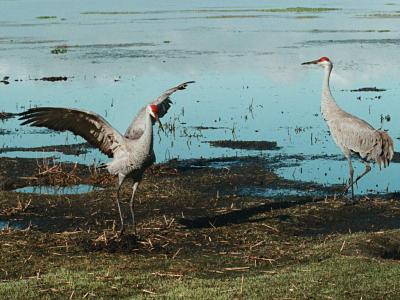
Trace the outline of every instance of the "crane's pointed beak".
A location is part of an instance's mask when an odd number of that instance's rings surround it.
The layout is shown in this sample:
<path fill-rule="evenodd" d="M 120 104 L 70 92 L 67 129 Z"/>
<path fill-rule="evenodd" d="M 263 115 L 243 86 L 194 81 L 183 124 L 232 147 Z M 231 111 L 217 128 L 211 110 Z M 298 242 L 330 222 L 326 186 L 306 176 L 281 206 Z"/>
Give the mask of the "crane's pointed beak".
<path fill-rule="evenodd" d="M 157 114 L 155 118 L 158 124 L 160 129 L 163 131 L 164 131 L 164 129 L 160 120 L 158 116 L 157 117 Z"/>
<path fill-rule="evenodd" d="M 303 62 L 301 65 L 316 64 L 320 61 L 318 60 L 312 60 L 314 61 Z"/>

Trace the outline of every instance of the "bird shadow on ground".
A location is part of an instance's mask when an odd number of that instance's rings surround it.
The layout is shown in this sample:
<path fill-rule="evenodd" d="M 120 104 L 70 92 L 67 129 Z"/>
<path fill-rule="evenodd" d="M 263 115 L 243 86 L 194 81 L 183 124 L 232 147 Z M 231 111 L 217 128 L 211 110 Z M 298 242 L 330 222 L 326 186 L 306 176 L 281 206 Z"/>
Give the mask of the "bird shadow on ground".
<path fill-rule="evenodd" d="M 255 215 L 269 212 L 273 210 L 288 208 L 315 201 L 308 198 L 309 199 L 301 199 L 303 200 L 275 202 L 267 203 L 256 206 L 235 210 L 230 212 L 217 215 L 210 216 L 206 216 L 195 218 L 190 219 L 186 218 L 181 218 L 177 220 L 178 223 L 185 226 L 186 228 L 193 229 L 216 227 L 220 227 L 227 226 L 231 224 L 237 224 L 250 222 L 254 222 L 262 220 L 262 218 L 257 220 L 251 219 Z"/>
<path fill-rule="evenodd" d="M 400 219 L 396 209 L 389 203 L 396 202 L 400 199 L 398 194 L 389 194 L 391 202 L 385 203 L 385 200 L 379 202 L 363 198 L 353 203 L 346 202 L 346 200 L 333 201 L 313 200 L 309 198 L 298 199 L 291 201 L 273 202 L 210 216 L 203 216 L 191 218 L 181 218 L 176 221 L 189 229 L 217 228 L 234 224 L 253 223 L 263 222 L 267 219 L 273 219 L 277 221 L 281 231 L 291 235 L 298 236 L 331 235 L 330 234 L 357 232 L 373 232 L 400 228 Z M 292 214 L 295 209 L 296 214 Z"/>

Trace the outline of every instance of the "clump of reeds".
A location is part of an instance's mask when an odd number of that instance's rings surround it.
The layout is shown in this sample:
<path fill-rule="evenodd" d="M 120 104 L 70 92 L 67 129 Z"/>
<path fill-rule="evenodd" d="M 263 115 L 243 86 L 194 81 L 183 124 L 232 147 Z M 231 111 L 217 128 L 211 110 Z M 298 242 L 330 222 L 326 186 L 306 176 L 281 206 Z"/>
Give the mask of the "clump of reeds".
<path fill-rule="evenodd" d="M 59 186 L 74 185 L 82 182 L 82 178 L 78 174 L 78 165 L 76 162 L 69 171 L 61 162 L 57 162 L 53 159 L 43 159 L 41 163 L 37 160 L 37 176 L 40 181 L 44 181 L 46 184 Z"/>
<path fill-rule="evenodd" d="M 115 176 L 110 175 L 108 172 L 101 171 L 96 165 L 89 165 L 88 167 L 89 173 L 89 177 L 88 175 L 87 182 L 88 184 L 105 185 L 109 185 L 113 184 L 115 180 Z"/>

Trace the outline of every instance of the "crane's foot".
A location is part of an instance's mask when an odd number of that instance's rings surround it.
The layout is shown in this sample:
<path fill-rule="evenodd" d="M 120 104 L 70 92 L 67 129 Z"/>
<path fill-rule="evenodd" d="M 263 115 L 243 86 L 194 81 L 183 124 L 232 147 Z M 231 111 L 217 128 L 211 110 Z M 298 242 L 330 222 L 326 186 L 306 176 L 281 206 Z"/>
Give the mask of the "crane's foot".
<path fill-rule="evenodd" d="M 348 198 L 348 192 L 349 188 L 350 187 L 346 186 L 343 192 L 340 194 L 342 198 L 343 197 Z"/>
<path fill-rule="evenodd" d="M 358 200 L 348 199 L 349 200 L 345 201 L 344 206 L 353 206 L 357 204 L 358 202 Z"/>
<path fill-rule="evenodd" d="M 358 201 L 354 196 L 354 194 L 348 195 L 349 189 L 352 187 L 350 186 L 346 186 L 342 194 L 340 195 L 344 198 L 346 198 L 345 205 L 353 205 L 357 203 Z"/>
<path fill-rule="evenodd" d="M 119 231 L 118 230 L 117 236 L 122 236 L 124 234 L 125 230 L 126 229 L 122 226 Z"/>

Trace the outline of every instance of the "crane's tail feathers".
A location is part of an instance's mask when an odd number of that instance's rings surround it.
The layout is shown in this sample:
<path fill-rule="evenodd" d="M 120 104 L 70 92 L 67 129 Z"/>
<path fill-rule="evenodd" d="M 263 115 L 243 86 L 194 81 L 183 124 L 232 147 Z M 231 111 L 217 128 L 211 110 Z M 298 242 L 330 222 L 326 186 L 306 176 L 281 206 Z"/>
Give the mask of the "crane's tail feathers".
<path fill-rule="evenodd" d="M 381 139 L 381 146 L 375 158 L 376 163 L 380 166 L 380 168 L 389 166 L 390 162 L 392 159 L 394 155 L 394 146 L 393 141 L 391 138 L 386 132 L 382 131 L 377 131 L 380 135 Z"/>

